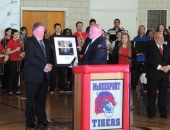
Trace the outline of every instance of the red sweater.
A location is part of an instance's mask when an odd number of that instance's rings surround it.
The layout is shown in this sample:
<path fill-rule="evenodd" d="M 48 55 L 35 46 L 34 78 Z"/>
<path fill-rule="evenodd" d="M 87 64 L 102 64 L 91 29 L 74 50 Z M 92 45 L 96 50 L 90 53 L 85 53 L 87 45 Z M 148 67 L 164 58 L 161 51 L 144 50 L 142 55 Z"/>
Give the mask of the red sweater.
<path fill-rule="evenodd" d="M 128 63 L 128 58 L 127 58 L 123 56 L 119 56 L 118 63 L 119 64 L 125 64 L 129 63 L 129 66 L 132 67 L 132 62 L 130 60 Z M 121 48 L 120 53 L 121 54 L 127 56 L 128 56 L 128 48 Z M 131 53 L 131 55 L 132 55 L 132 54 Z"/>

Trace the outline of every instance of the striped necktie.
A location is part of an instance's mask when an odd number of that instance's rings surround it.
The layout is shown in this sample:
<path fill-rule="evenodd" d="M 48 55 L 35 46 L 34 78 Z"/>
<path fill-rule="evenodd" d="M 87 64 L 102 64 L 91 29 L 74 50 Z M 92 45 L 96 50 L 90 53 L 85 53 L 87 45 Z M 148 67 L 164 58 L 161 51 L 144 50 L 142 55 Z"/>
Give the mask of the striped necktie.
<path fill-rule="evenodd" d="M 46 59 L 46 52 L 45 47 L 42 40 L 39 40 L 40 45 L 43 51 L 45 57 Z"/>

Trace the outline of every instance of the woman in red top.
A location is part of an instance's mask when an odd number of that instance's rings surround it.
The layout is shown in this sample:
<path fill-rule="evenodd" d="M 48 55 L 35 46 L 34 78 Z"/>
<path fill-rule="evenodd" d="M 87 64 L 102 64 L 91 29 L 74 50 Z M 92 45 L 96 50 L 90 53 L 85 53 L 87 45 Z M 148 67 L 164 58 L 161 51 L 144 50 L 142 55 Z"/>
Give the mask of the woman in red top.
<path fill-rule="evenodd" d="M 125 33 L 123 35 L 122 33 L 121 40 L 117 46 L 115 48 L 114 46 L 113 53 L 113 57 L 112 62 L 115 64 L 129 64 L 129 65 L 131 72 L 131 81 L 132 87 L 134 83 L 133 74 L 134 70 L 133 72 L 133 67 L 134 61 L 132 61 L 137 59 L 136 58 L 136 52 L 130 41 L 130 39 L 129 34 Z M 133 60 L 130 60 L 129 61 L 128 57 L 132 58 Z M 120 54 L 122 55 L 119 55 Z"/>
<path fill-rule="evenodd" d="M 18 89 L 18 83 L 20 70 L 21 60 L 22 60 L 19 55 L 20 55 L 21 51 L 21 46 L 20 48 L 18 37 L 19 39 L 19 34 L 18 30 L 14 29 L 12 31 L 12 36 L 13 38 L 8 42 L 7 47 L 7 53 L 9 56 L 9 72 L 8 85 L 8 89 L 9 95 L 12 95 L 12 88 L 16 89 L 15 90 L 15 93 L 18 95 L 22 94 L 21 93 Z"/>

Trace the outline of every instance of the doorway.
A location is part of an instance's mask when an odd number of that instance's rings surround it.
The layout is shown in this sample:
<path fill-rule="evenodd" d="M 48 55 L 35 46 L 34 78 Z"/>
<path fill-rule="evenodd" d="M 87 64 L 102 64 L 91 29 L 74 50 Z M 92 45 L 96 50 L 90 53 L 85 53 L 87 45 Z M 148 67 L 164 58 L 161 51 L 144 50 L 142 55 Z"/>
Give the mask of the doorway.
<path fill-rule="evenodd" d="M 67 17 L 68 9 L 66 8 L 57 8 L 41 7 L 21 7 L 21 26 L 25 26 L 27 28 L 28 32 L 27 36 L 32 36 L 32 27 L 35 22 L 42 22 L 45 26 L 46 32 L 47 30 L 48 35 L 52 35 L 55 31 L 54 30 L 54 24 L 56 23 L 60 23 L 61 25 L 62 30 L 64 30 L 67 25 Z"/>

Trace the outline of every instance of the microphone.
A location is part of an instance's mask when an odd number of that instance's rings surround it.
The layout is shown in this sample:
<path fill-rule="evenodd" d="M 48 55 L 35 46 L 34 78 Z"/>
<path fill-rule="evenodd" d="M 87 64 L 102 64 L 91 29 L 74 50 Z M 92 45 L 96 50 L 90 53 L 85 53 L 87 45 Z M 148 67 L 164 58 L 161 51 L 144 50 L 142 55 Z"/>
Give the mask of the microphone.
<path fill-rule="evenodd" d="M 75 56 L 71 63 L 72 66 L 74 62 L 75 62 L 76 58 Z"/>
<path fill-rule="evenodd" d="M 112 51 L 112 50 L 105 48 L 102 47 L 100 43 L 98 46 L 98 48 L 104 49 L 102 50 L 107 50 Z"/>

